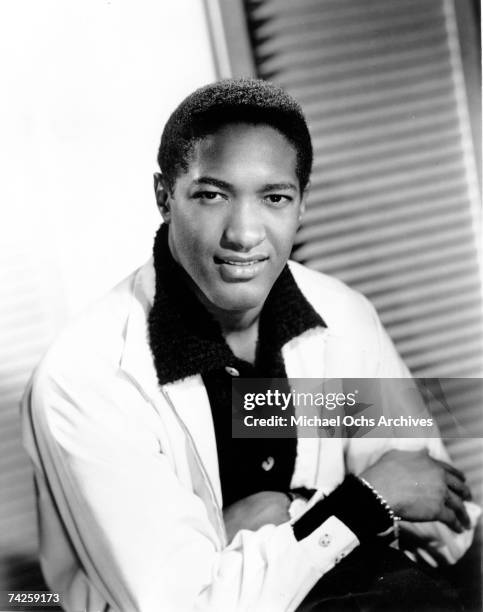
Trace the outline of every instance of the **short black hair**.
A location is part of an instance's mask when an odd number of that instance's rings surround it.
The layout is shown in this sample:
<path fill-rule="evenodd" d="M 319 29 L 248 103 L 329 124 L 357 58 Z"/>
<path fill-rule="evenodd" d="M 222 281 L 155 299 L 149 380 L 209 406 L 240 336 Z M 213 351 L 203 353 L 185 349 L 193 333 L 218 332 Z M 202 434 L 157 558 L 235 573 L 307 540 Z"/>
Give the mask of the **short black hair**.
<path fill-rule="evenodd" d="M 296 172 L 301 191 L 306 187 L 311 173 L 313 154 L 310 134 L 300 105 L 280 87 L 263 80 L 242 78 L 244 79 L 227 79 L 199 88 L 182 101 L 169 118 L 163 131 L 157 159 L 167 187 L 172 193 L 177 177 L 182 173 L 187 171 L 190 159 L 195 143 L 206 136 L 212 134 L 225 125 L 232 123 L 245 123 L 257 125 L 267 125 L 279 131 L 295 148 L 297 157 Z"/>

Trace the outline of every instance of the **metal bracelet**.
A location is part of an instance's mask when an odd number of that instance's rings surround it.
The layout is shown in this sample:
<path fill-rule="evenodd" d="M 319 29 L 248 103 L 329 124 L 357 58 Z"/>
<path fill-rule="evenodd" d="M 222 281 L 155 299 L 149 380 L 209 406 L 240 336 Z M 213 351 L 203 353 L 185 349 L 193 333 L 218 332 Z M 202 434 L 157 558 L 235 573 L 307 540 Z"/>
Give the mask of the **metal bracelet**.
<path fill-rule="evenodd" d="M 357 478 L 368 488 L 370 489 L 382 506 L 385 509 L 393 523 L 392 527 L 382 534 L 378 535 L 386 535 L 392 531 L 397 542 L 399 538 L 399 522 L 401 521 L 401 517 L 397 515 L 385 499 L 364 477 L 358 476 Z"/>

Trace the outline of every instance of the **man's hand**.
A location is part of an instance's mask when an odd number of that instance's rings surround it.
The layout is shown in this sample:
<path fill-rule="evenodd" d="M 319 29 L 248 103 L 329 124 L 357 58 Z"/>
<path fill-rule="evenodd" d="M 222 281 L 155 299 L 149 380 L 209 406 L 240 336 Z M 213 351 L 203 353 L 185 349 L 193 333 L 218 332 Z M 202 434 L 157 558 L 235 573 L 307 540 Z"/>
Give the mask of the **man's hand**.
<path fill-rule="evenodd" d="M 242 529 L 255 530 L 267 524 L 271 524 L 278 525 L 291 519 L 290 518 L 288 511 L 291 501 L 285 493 L 270 491 L 264 491 L 249 496 L 238 501 L 225 508 L 223 512 L 228 541 L 230 542 L 238 531 Z"/>
<path fill-rule="evenodd" d="M 426 450 L 418 451 L 409 451 L 391 450 L 383 455 L 377 462 L 361 474 L 384 498 L 396 514 L 409 521 L 428 521 L 439 520 L 458 533 L 471 526 L 463 501 L 471 499 L 471 493 L 465 482 L 465 477 L 460 471 L 445 462 L 436 460 L 429 456 Z"/>

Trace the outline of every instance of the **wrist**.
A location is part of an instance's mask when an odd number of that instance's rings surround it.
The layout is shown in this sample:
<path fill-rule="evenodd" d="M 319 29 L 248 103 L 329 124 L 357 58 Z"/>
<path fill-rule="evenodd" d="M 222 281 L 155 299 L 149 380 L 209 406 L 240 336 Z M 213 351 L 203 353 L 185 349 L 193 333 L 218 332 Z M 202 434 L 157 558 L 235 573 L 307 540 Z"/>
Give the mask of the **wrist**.
<path fill-rule="evenodd" d="M 367 542 L 380 535 L 385 535 L 392 532 L 394 524 L 388 513 L 370 489 L 358 478 L 352 474 L 348 474 L 342 483 L 326 497 L 319 501 L 293 524 L 295 536 L 299 540 L 305 537 L 331 516 L 335 516 L 343 523 L 356 535 L 360 542 Z"/>
<path fill-rule="evenodd" d="M 392 532 L 396 540 L 399 538 L 399 522 L 401 521 L 401 517 L 398 512 L 397 508 L 391 506 L 388 502 L 370 482 L 364 476 L 357 476 L 358 480 L 368 489 L 369 489 L 387 514 L 389 520 L 391 521 L 392 525 L 386 532 L 379 535 L 386 535 Z"/>
<path fill-rule="evenodd" d="M 301 496 L 293 495 L 293 499 L 288 507 L 288 513 L 291 521 L 295 521 L 297 519 L 305 512 L 307 505 L 307 500 Z"/>
<path fill-rule="evenodd" d="M 400 501 L 400 496 L 399 487 L 393 486 L 393 482 L 389 479 L 387 474 L 381 473 L 381 470 L 370 468 L 355 477 L 363 483 L 367 487 L 372 490 L 376 491 L 379 496 L 382 497 L 387 504 L 393 511 L 396 515 L 400 516 L 402 511 L 402 505 Z"/>

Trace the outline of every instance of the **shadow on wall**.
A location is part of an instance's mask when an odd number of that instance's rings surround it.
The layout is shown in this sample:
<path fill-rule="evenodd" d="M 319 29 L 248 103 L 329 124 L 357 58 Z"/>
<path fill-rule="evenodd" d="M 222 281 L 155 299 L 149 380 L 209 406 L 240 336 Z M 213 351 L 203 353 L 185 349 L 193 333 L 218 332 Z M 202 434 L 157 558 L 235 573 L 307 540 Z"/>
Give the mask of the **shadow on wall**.
<path fill-rule="evenodd" d="M 0 591 L 8 592 L 29 591 L 50 591 L 43 578 L 38 560 L 28 555 L 19 555 L 8 555 L 2 559 L 0 567 Z M 60 612 L 62 608 L 55 606 L 46 607 L 42 607 L 43 612 Z M 16 605 L 10 609 L 17 611 L 38 609 L 31 606 L 25 607 Z"/>
<path fill-rule="evenodd" d="M 42 575 L 39 562 L 36 558 L 28 555 L 12 554 L 2 559 L 0 578 L 1 590 L 48 590 Z"/>

